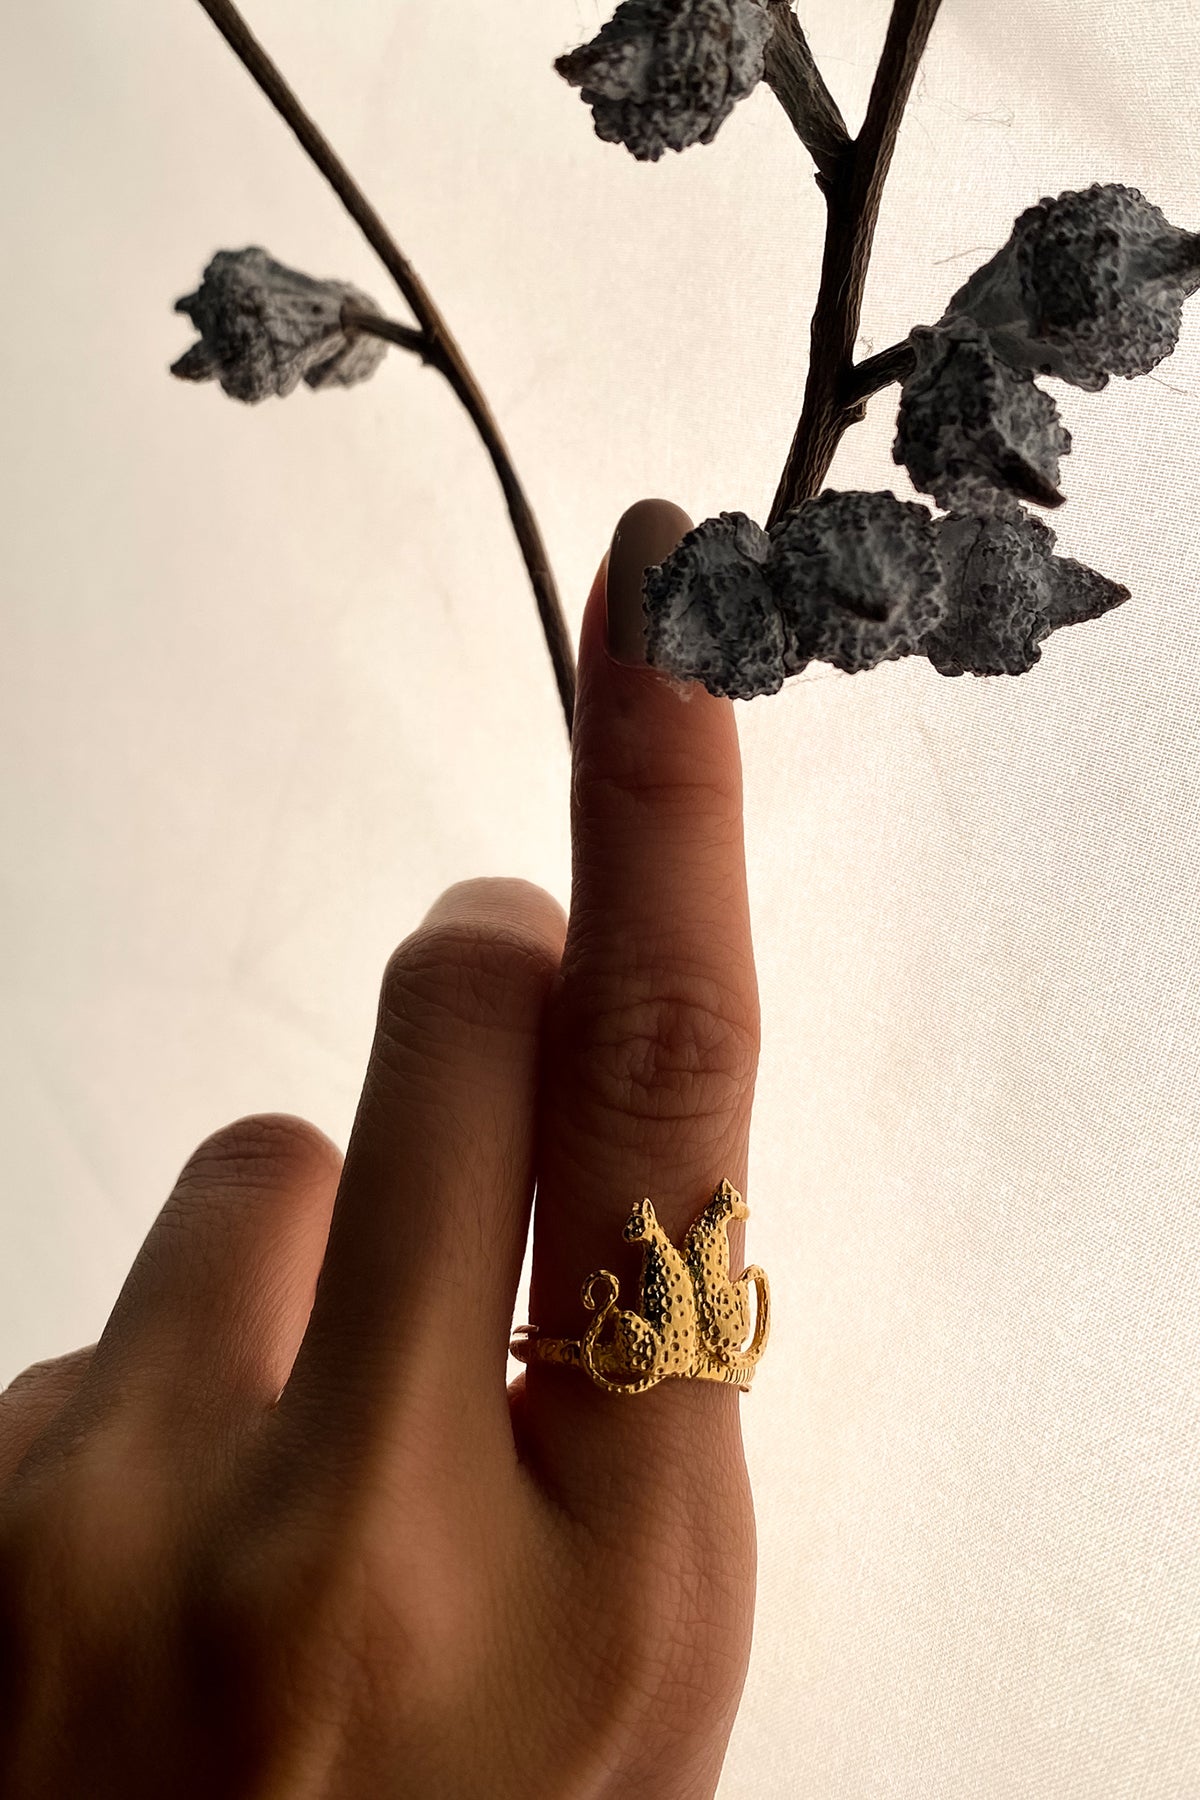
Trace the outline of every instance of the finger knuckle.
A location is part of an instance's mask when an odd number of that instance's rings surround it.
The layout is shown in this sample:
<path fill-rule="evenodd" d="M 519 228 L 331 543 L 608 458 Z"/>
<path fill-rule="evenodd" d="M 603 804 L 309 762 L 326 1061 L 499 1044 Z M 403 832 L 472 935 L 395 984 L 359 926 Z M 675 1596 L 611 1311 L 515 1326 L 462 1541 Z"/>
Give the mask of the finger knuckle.
<path fill-rule="evenodd" d="M 22 1421 L 26 1430 L 31 1419 L 35 1422 L 50 1417 L 74 1394 L 92 1362 L 96 1348 L 94 1344 L 51 1359 L 43 1360 L 24 1369 L 0 1391 L 0 1431 Z"/>
<path fill-rule="evenodd" d="M 293 1114 L 264 1112 L 244 1116 L 214 1131 L 192 1152 L 176 1183 L 177 1190 L 195 1187 L 267 1187 L 326 1179 L 340 1167 L 341 1156 L 335 1145 L 316 1126 Z"/>
<path fill-rule="evenodd" d="M 713 979 L 696 975 L 632 988 L 617 996 L 585 991 L 568 1003 L 558 1022 L 556 1051 L 571 1064 L 574 1083 L 582 1083 L 585 1099 L 602 1113 L 638 1121 L 727 1121 L 746 1105 L 757 1069 L 760 1036 L 757 1006 L 739 999 Z"/>
<path fill-rule="evenodd" d="M 659 826 L 694 825 L 703 818 L 720 827 L 742 818 L 740 766 L 726 757 L 698 753 L 695 744 L 659 745 L 653 758 L 647 758 L 641 734 L 617 734 L 595 746 L 582 748 L 575 762 L 571 783 L 576 802 L 617 830 L 641 824 L 649 817 Z"/>

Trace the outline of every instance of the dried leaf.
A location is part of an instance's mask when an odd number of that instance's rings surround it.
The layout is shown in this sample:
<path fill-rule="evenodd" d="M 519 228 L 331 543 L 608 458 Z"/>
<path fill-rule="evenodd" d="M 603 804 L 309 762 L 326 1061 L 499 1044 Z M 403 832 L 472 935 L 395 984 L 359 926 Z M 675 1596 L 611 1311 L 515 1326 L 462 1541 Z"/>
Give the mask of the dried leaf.
<path fill-rule="evenodd" d="M 795 674 L 815 658 L 854 674 L 913 653 L 944 612 L 945 600 L 934 522 L 928 509 L 918 503 L 902 501 L 889 492 L 839 491 L 828 489 L 785 513 L 771 530 L 767 577 L 783 619 L 786 640 L 784 670 Z"/>
<path fill-rule="evenodd" d="M 969 318 L 957 317 L 935 327 L 916 327 L 909 335 L 916 359 L 913 372 L 903 381 L 892 460 L 906 467 L 917 489 L 929 493 L 945 509 L 990 512 L 1015 510 L 1019 498 L 1054 507 L 1064 500 L 1057 488 L 1060 457 L 1071 450 L 1071 433 L 1062 425 L 1054 399 L 1038 387 L 1029 371 L 1015 369 L 996 356 L 983 329 Z"/>
<path fill-rule="evenodd" d="M 624 0 L 595 39 L 556 59 L 555 68 L 593 110 L 596 133 L 602 140 L 623 143 L 639 161 L 657 161 L 666 149 L 681 151 L 695 143 L 710 143 L 736 103 L 750 93 L 762 78 L 771 22 L 762 0 Z"/>
<path fill-rule="evenodd" d="M 349 284 L 332 280 L 317 280 L 279 264 L 256 246 L 237 251 L 219 251 L 207 265 L 198 291 L 177 301 L 175 310 L 189 316 L 201 336 L 172 366 L 171 373 L 185 380 L 217 379 L 225 393 L 248 404 L 292 393 L 302 379 L 313 388 L 357 383 L 372 375 L 388 351 L 385 340 L 366 334 L 345 332 L 340 324 L 343 305 L 374 314 L 381 311 L 372 300 Z"/>
<path fill-rule="evenodd" d="M 711 694 L 745 700 L 778 691 L 784 679 L 784 637 L 782 624 L 762 567 L 770 546 L 766 533 L 744 513 L 734 512 L 707 519 L 685 535 L 664 563 L 648 570 L 643 581 L 648 663 L 680 678 L 700 681 Z"/>
<path fill-rule="evenodd" d="M 1041 521 L 1023 512 L 1015 517 L 987 517 L 951 514 L 938 522 L 939 545 L 948 599 L 946 615 L 920 646 L 922 652 L 942 675 L 1016 675 L 1028 672 L 1041 657 L 1040 644 L 1059 626 L 1096 618 L 1131 597 L 1128 589 L 1078 562 L 1054 556 L 1055 533 Z"/>
<path fill-rule="evenodd" d="M 1120 184 L 1100 184 L 1046 198 L 1019 215 L 1007 243 L 952 296 L 946 315 L 967 314 L 986 329 L 998 354 L 1015 366 L 1058 377 L 1085 390 L 1099 391 L 1113 374 L 1129 378 L 1151 371 L 1175 349 L 1181 327 L 1183 301 L 1200 287 L 1200 236 L 1175 227 L 1139 190 Z"/>

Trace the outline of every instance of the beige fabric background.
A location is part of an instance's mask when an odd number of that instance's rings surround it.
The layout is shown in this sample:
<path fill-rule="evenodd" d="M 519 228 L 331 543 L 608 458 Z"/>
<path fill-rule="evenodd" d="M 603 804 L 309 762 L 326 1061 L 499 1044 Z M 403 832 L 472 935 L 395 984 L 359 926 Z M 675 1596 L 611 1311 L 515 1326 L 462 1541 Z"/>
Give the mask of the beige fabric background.
<path fill-rule="evenodd" d="M 1065 465 L 1059 545 L 1134 588 L 1117 614 L 1056 635 L 1026 678 L 945 680 L 916 658 L 856 678 L 815 667 L 776 697 L 738 706 L 764 1040 L 750 1183 L 750 1249 L 774 1279 L 775 1336 L 743 1414 L 760 1518 L 757 1640 L 721 1800 L 1186 1800 L 1200 1792 L 1200 1567 L 1197 874 L 1200 869 L 1200 628 L 1196 600 L 1200 299 L 1159 374 L 1091 396 L 1054 384 L 1077 447 Z M 98 1336 L 125 1272 L 187 1153 L 212 1127 L 251 1110 L 299 1111 L 346 1143 L 387 954 L 447 883 L 482 872 L 522 874 L 568 898 L 567 747 L 547 658 L 491 470 L 440 379 L 397 354 L 366 388 L 246 408 L 167 378 L 190 330 L 171 310 L 215 249 L 257 242 L 291 265 L 356 281 L 391 306 L 388 279 L 194 4 L 41 0 L 5 19 L 0 91 L 8 148 L 0 173 L 4 597 L 0 1376 Z M 430 282 L 494 403 L 541 517 L 573 625 L 617 514 L 644 493 L 765 516 L 799 405 L 823 214 L 805 157 L 765 88 L 739 109 L 713 145 L 646 167 L 592 137 L 588 113 L 549 65 L 609 14 L 597 1 L 252 0 L 247 12 Z M 927 320 L 1038 196 L 1103 178 L 1138 184 L 1179 224 L 1200 226 L 1200 4 L 1195 0 L 946 0 L 900 142 L 863 316 L 864 352 Z M 802 17 L 853 128 L 860 120 L 887 10 L 883 0 L 804 0 Z M 835 463 L 834 484 L 911 490 L 888 456 L 896 396 L 879 396 Z"/>

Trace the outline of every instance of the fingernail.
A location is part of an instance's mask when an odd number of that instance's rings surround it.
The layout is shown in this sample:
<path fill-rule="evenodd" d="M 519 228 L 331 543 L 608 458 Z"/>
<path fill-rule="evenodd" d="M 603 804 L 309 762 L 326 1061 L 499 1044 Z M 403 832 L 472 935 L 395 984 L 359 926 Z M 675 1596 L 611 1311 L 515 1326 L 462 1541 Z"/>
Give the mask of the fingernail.
<path fill-rule="evenodd" d="M 643 601 L 643 580 L 646 570 L 661 563 L 693 527 L 693 522 L 683 510 L 669 501 L 651 498 L 639 501 L 625 511 L 616 525 L 609 554 L 606 595 L 608 654 L 625 665 L 646 664 Z"/>

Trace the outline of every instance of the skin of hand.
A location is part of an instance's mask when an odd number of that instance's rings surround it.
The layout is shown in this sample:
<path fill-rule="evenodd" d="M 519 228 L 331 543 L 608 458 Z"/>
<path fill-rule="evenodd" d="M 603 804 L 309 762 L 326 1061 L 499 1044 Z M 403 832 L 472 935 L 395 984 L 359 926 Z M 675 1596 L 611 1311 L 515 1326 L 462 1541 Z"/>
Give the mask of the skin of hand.
<path fill-rule="evenodd" d="M 621 1239 L 632 1204 L 647 1195 L 676 1244 L 726 1175 L 743 1194 L 760 1021 L 743 856 L 741 769 L 732 702 L 608 654 L 606 575 L 615 648 L 637 639 L 642 570 L 663 559 L 691 522 L 668 502 L 642 501 L 623 516 L 583 613 L 572 752 L 570 917 L 544 890 L 519 879 L 475 879 L 452 886 L 388 959 L 365 1080 L 345 1158 L 315 1126 L 288 1114 L 250 1115 L 216 1132 L 195 1149 L 147 1236 L 97 1344 L 25 1371 L 0 1397 L 0 1795 L 14 1800 L 612 1800 L 711 1800 L 743 1686 L 751 1642 L 757 1545 L 735 1386 L 670 1378 L 637 1397 L 604 1394 L 580 1370 L 532 1363 L 507 1385 L 507 1347 L 532 1211 L 532 1318 L 547 1335 L 583 1336 L 582 1280 L 601 1266 L 620 1274 L 622 1306 L 636 1306 L 641 1252 Z M 728 1229 L 734 1270 L 744 1264 L 743 1224 Z"/>

